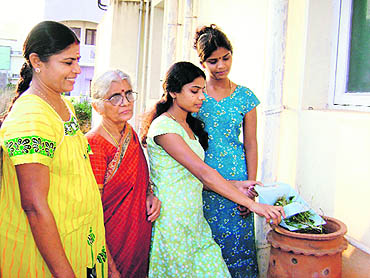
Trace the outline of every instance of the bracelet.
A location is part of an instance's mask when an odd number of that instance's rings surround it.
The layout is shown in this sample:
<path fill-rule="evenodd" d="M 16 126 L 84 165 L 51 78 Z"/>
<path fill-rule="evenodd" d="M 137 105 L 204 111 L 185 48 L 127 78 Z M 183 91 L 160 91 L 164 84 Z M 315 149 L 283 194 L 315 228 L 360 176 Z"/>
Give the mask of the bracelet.
<path fill-rule="evenodd" d="M 153 187 L 154 183 L 149 179 L 148 187 L 148 191 L 150 194 L 154 194 Z"/>

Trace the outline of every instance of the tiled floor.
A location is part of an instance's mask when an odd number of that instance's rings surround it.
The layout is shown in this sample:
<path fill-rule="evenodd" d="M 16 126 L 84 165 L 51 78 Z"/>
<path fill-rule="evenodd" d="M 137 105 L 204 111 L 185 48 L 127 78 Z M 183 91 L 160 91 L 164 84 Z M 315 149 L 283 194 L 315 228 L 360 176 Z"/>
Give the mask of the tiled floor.
<path fill-rule="evenodd" d="M 342 265 L 342 278 L 370 278 L 370 255 L 356 248 L 349 244 L 348 249 L 343 252 Z"/>

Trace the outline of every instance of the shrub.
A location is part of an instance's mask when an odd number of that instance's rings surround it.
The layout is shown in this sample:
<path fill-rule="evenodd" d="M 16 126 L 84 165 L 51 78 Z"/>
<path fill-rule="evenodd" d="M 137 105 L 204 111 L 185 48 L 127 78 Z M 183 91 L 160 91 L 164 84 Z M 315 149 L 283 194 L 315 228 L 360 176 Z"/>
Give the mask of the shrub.
<path fill-rule="evenodd" d="M 74 106 L 74 107 L 78 122 L 83 133 L 85 133 L 89 131 L 91 127 L 92 108 L 89 102 L 86 100 L 79 102 L 73 98 L 71 98 L 71 101 Z"/>
<path fill-rule="evenodd" d="M 15 94 L 14 88 L 13 88 L 10 86 L 9 86 L 5 89 L 0 89 L 0 116 L 8 110 L 8 106 Z"/>

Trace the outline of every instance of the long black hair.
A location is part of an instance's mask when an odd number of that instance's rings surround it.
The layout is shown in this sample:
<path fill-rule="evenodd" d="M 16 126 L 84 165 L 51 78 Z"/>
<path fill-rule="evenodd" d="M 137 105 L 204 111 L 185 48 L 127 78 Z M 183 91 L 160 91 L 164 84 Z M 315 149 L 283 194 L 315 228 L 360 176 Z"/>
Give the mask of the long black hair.
<path fill-rule="evenodd" d="M 34 53 L 38 55 L 39 59 L 43 62 L 47 62 L 50 56 L 57 54 L 61 52 L 74 43 L 79 44 L 79 40 L 75 33 L 69 28 L 63 24 L 53 21 L 44 21 L 37 24 L 29 33 L 23 45 L 23 57 L 26 59 L 20 71 L 20 78 L 17 83 L 15 96 L 10 104 L 7 112 L 0 121 L 1 124 L 11 109 L 14 103 L 21 95 L 24 92 L 28 89 L 32 80 L 33 72 L 34 70 L 29 59 L 30 54 Z"/>
<path fill-rule="evenodd" d="M 193 47 L 197 50 L 200 61 L 201 64 L 205 62 L 212 54 L 217 48 L 221 47 L 226 49 L 233 53 L 233 48 L 229 40 L 225 34 L 214 23 L 209 26 L 203 26 L 197 29 L 195 34 Z"/>
<path fill-rule="evenodd" d="M 181 93 L 183 86 L 194 81 L 198 77 L 206 78 L 205 74 L 200 68 L 189 62 L 177 62 L 170 67 L 166 74 L 165 80 L 163 86 L 164 93 L 160 101 L 157 102 L 154 109 L 146 115 L 142 125 L 142 141 L 145 146 L 146 142 L 146 136 L 150 125 L 153 120 L 159 116 L 167 111 L 173 104 L 173 99 L 169 92 L 176 93 Z M 192 116 L 191 113 L 188 113 L 186 120 L 192 130 L 197 137 L 204 150 L 208 149 L 208 135 L 204 128 L 204 123 L 200 120 Z"/>

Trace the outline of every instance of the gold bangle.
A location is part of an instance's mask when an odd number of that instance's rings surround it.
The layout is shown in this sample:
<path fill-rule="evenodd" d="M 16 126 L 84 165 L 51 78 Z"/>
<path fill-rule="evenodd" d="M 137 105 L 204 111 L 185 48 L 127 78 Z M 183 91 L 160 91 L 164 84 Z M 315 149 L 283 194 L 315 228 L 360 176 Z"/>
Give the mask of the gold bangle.
<path fill-rule="evenodd" d="M 152 185 L 153 187 L 154 183 L 150 180 L 149 179 L 148 188 L 149 193 L 153 194 L 154 193 Z"/>

